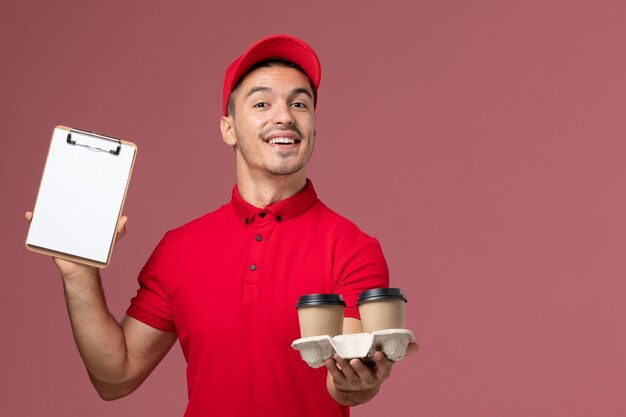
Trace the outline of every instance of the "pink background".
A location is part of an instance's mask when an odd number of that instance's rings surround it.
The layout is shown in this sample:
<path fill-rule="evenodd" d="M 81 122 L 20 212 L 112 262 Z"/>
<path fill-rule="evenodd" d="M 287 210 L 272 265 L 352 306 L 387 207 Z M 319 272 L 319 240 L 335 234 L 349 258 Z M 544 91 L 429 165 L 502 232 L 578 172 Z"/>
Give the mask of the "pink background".
<path fill-rule="evenodd" d="M 302 37 L 317 50 L 324 66 L 318 110 L 319 143 L 309 172 L 322 200 L 382 241 L 395 285 L 408 294 L 408 323 L 421 345 L 421 352 L 399 363 L 377 399 L 353 410 L 353 416 L 405 415 L 428 416 L 626 416 L 626 196 L 624 186 L 626 171 L 626 3 L 622 1 L 464 1 L 304 2 L 2 1 L 0 86 L 2 215 L 0 316 L 2 321 L 0 416 L 182 416 L 186 401 L 184 362 L 178 344 L 138 392 L 115 403 L 102 402 L 91 387 L 73 342 L 59 279 L 50 259 L 24 250 L 27 227 L 21 213 L 33 207 L 53 125 L 64 123 L 136 141 L 139 152 L 125 210 L 130 219 L 127 236 L 116 246 L 112 265 L 103 273 L 110 311 L 121 318 L 136 287 L 136 275 L 163 233 L 226 202 L 235 179 L 233 151 L 221 142 L 218 126 L 223 72 L 228 64 L 252 42 L 265 35 L 284 32 Z"/>

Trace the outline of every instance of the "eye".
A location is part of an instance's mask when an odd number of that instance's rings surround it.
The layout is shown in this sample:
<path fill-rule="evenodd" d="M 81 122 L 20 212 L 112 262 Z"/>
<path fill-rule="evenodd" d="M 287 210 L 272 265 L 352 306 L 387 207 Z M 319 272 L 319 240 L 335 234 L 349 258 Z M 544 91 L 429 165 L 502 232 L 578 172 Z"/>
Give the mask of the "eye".
<path fill-rule="evenodd" d="M 307 105 L 305 103 L 301 102 L 296 102 L 292 103 L 292 106 L 298 108 L 307 108 Z"/>
<path fill-rule="evenodd" d="M 270 105 L 266 102 L 259 102 L 253 105 L 255 106 L 252 107 L 258 108 L 262 108 L 267 107 Z"/>

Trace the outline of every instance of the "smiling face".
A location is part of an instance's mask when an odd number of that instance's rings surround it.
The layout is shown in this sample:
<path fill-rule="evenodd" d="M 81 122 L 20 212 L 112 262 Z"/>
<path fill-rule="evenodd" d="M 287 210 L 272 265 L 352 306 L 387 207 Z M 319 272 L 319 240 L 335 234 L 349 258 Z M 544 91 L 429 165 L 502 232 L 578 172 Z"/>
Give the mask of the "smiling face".
<path fill-rule="evenodd" d="M 282 66 L 260 67 L 249 73 L 232 93 L 234 101 L 234 112 L 227 117 L 223 117 L 221 122 L 222 134 L 225 141 L 236 148 L 238 174 L 270 177 L 274 176 L 305 175 L 305 168 L 312 154 L 315 141 L 315 120 L 313 92 L 308 79 L 304 74 L 296 69 Z"/>

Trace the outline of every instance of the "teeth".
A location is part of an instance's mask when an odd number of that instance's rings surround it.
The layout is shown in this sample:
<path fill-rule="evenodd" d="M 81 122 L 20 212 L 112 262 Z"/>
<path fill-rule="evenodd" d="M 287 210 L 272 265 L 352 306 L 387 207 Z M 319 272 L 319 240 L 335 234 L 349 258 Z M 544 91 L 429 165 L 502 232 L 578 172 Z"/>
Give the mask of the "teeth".
<path fill-rule="evenodd" d="M 268 141 L 271 144 L 294 144 L 295 142 L 295 140 L 291 138 L 281 137 L 276 137 L 278 138 L 273 138 Z"/>

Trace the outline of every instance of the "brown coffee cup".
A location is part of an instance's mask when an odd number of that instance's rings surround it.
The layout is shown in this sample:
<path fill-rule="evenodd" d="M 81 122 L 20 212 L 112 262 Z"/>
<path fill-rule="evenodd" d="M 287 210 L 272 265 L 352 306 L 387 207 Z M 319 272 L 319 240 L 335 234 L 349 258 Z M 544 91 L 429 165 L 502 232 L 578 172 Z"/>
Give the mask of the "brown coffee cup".
<path fill-rule="evenodd" d="M 315 336 L 328 335 L 332 337 L 343 333 L 343 316 L 345 307 L 345 303 L 342 296 L 338 294 L 307 294 L 299 297 L 296 307 L 298 310 L 301 338 Z"/>
<path fill-rule="evenodd" d="M 397 288 L 379 288 L 362 292 L 359 297 L 357 304 L 361 318 L 362 327 L 364 332 L 369 333 L 379 330 L 390 329 L 404 329 L 405 325 L 405 305 L 407 300 L 401 289 Z"/>

